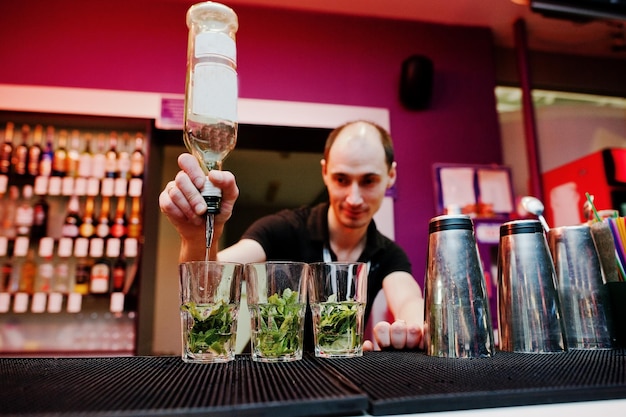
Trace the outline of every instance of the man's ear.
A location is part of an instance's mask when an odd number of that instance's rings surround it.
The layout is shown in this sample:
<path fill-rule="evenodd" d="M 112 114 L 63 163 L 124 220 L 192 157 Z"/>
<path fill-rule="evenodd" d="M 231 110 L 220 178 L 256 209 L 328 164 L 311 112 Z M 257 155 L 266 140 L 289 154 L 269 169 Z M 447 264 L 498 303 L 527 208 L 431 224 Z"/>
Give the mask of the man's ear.
<path fill-rule="evenodd" d="M 397 178 L 397 163 L 394 161 L 391 166 L 390 170 L 389 171 L 389 181 L 387 187 L 388 189 L 392 187 L 395 183 Z"/>
<path fill-rule="evenodd" d="M 322 176 L 325 176 L 327 171 L 327 166 L 326 161 L 325 159 L 321 159 L 320 162 L 322 170 Z"/>

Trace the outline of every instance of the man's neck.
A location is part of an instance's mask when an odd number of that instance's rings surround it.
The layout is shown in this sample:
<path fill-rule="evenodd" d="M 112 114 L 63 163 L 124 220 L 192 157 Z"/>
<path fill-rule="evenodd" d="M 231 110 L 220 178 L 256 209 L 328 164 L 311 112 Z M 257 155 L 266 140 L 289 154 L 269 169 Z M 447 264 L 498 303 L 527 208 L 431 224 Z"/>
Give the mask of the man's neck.
<path fill-rule="evenodd" d="M 341 262 L 356 262 L 365 248 L 367 232 L 367 227 L 357 228 L 347 228 L 340 223 L 332 213 L 332 208 L 329 208 L 328 217 L 329 237 L 331 249 L 337 257 L 337 260 Z"/>

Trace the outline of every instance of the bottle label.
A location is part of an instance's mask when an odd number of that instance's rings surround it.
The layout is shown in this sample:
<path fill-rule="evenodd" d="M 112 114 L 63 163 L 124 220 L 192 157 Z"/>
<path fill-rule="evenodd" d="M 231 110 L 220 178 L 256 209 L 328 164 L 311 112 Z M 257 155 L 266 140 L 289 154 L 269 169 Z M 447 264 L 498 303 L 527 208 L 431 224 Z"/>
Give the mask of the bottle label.
<path fill-rule="evenodd" d="M 52 177 L 49 179 L 48 188 L 48 194 L 52 196 L 60 195 L 61 194 L 62 184 L 62 179 L 59 177 Z"/>
<path fill-rule="evenodd" d="M 127 186 L 128 182 L 126 178 L 118 178 L 116 179 L 115 180 L 115 190 L 114 192 L 115 196 L 122 197 L 126 195 L 127 193 Z"/>
<path fill-rule="evenodd" d="M 91 271 L 91 284 L 90 289 L 91 293 L 104 293 L 108 292 L 109 281 L 110 269 L 107 264 L 95 264 Z"/>
<path fill-rule="evenodd" d="M 214 56 L 222 56 L 236 62 L 236 45 L 235 40 L 225 33 L 207 31 L 200 33 L 195 37 L 194 52 L 196 58 L 200 58 Z"/>
<path fill-rule="evenodd" d="M 66 196 L 70 196 L 73 194 L 74 190 L 74 178 L 72 177 L 63 177 L 62 182 L 62 192 L 61 190 L 62 195 Z"/>
<path fill-rule="evenodd" d="M 193 89 L 191 93 L 191 113 L 195 115 L 210 117 L 232 121 L 237 121 L 237 100 L 238 94 L 237 75 L 233 68 L 217 63 L 198 63 L 195 67 L 193 78 Z"/>
<path fill-rule="evenodd" d="M 18 234 L 23 235 L 27 235 L 33 223 L 34 219 L 34 211 L 32 207 L 18 207 L 16 214 L 15 221 L 17 228 Z"/>
<path fill-rule="evenodd" d="M 79 177 L 86 178 L 90 177 L 92 174 L 92 156 L 88 153 L 83 153 L 80 157 L 79 163 L 78 174 Z"/>
<path fill-rule="evenodd" d="M 141 178 L 133 178 L 129 181 L 128 194 L 129 196 L 134 197 L 141 196 L 142 192 L 143 184 L 143 182 Z"/>
<path fill-rule="evenodd" d="M 73 237 L 77 237 L 79 234 L 79 229 L 77 225 L 75 224 L 64 224 L 62 227 L 62 236 L 64 237 L 68 237 L 72 238 Z"/>
<path fill-rule="evenodd" d="M 8 182 L 8 176 L 6 175 L 0 175 L 0 192 L 1 194 L 5 194 L 7 190 Z"/>

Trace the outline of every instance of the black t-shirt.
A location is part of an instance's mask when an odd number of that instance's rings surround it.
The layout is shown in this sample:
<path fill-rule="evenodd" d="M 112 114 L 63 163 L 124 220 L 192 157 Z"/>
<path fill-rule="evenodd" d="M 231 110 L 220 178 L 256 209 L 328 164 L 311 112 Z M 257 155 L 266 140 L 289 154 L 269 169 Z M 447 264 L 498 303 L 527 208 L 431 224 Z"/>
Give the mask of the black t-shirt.
<path fill-rule="evenodd" d="M 252 224 L 243 235 L 242 238 L 255 240 L 263 247 L 268 261 L 291 261 L 311 263 L 324 261 L 323 257 L 324 247 L 328 247 L 332 260 L 336 260 L 336 256 L 330 248 L 327 215 L 329 207 L 329 203 L 322 203 L 317 206 L 283 210 L 275 214 L 263 217 Z M 384 277 L 393 272 L 400 271 L 411 273 L 411 264 L 405 252 L 394 242 L 380 233 L 372 220 L 367 231 L 366 247 L 357 261 L 370 263 L 368 279 L 367 304 L 364 318 L 366 323 L 371 310 L 371 304 L 381 288 Z"/>

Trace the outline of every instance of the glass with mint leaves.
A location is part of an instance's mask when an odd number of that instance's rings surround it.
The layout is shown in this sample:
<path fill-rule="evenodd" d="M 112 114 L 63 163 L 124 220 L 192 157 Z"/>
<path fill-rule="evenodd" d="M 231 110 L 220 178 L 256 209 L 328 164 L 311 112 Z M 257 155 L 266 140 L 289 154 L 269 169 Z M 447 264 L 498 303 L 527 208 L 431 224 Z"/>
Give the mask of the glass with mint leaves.
<path fill-rule="evenodd" d="M 245 264 L 246 295 L 251 321 L 251 342 L 252 360 L 259 362 L 288 362 L 302 359 L 303 347 L 304 318 L 306 309 L 306 283 L 308 267 L 307 263 L 291 262 L 271 262 Z"/>
<path fill-rule="evenodd" d="M 310 277 L 308 281 L 309 297 L 313 318 L 315 353 L 316 357 L 331 358 L 341 358 L 362 356 L 362 351 L 364 328 L 364 313 L 367 300 L 367 264 L 362 263 L 321 262 L 310 264 Z"/>
<path fill-rule="evenodd" d="M 182 262 L 179 266 L 180 290 L 180 310 L 182 330 L 182 361 L 190 363 L 204 363 L 227 362 L 235 358 L 237 319 L 239 310 L 243 265 L 236 263 L 209 261 Z"/>

